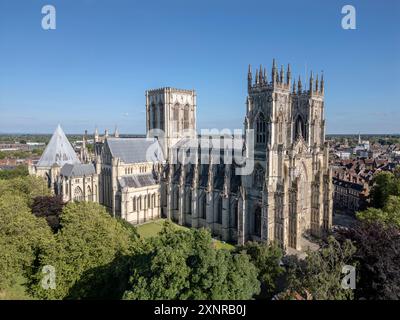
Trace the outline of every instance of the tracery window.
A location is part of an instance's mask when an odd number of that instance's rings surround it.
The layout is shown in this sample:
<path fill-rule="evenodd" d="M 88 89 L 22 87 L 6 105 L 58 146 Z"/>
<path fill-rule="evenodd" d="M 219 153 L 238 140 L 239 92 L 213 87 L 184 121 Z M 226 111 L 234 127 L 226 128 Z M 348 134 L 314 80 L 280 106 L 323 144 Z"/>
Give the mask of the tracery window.
<path fill-rule="evenodd" d="M 266 127 L 267 125 L 263 113 L 260 113 L 257 118 L 256 121 L 256 143 L 259 144 L 265 144 L 266 142 Z"/>

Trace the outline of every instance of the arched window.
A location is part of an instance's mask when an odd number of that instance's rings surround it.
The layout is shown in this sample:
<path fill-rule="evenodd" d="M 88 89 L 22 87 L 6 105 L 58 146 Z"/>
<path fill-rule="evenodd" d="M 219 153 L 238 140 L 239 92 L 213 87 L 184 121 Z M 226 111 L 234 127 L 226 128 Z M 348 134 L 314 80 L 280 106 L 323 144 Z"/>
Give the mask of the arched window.
<path fill-rule="evenodd" d="M 141 196 L 139 196 L 137 200 L 137 210 L 140 211 L 142 210 L 141 201 Z"/>
<path fill-rule="evenodd" d="M 255 170 L 254 169 L 253 183 L 255 188 L 262 189 L 263 187 L 264 182 L 265 178 L 265 173 L 263 168 L 258 164 L 257 163 Z"/>
<path fill-rule="evenodd" d="M 164 109 L 162 104 L 160 102 L 159 107 L 160 123 L 160 129 L 163 130 L 164 130 Z"/>
<path fill-rule="evenodd" d="M 283 117 L 281 114 L 278 118 L 278 143 L 281 144 L 283 143 Z"/>
<path fill-rule="evenodd" d="M 173 207 L 175 210 L 179 210 L 179 189 L 177 186 L 174 190 L 173 199 L 173 205 L 174 203 Z"/>
<path fill-rule="evenodd" d="M 153 119 L 153 123 L 152 127 L 154 128 L 157 128 L 158 127 L 157 118 L 157 109 L 156 105 L 153 104 L 152 107 L 153 118 L 152 121 Z"/>
<path fill-rule="evenodd" d="M 295 125 L 295 133 L 294 131 L 295 136 L 295 140 L 296 140 L 300 137 L 303 137 L 304 140 L 306 140 L 306 128 L 304 124 L 304 122 L 301 116 L 299 115 L 296 120 Z"/>
<path fill-rule="evenodd" d="M 202 219 L 206 219 L 206 196 L 207 195 L 203 194 L 200 199 L 200 209 L 199 207 L 201 216 Z"/>
<path fill-rule="evenodd" d="M 266 142 L 266 122 L 263 113 L 260 113 L 257 118 L 256 121 L 256 143 L 259 144 L 265 144 Z"/>
<path fill-rule="evenodd" d="M 135 212 L 136 210 L 136 200 L 137 202 L 136 197 L 133 197 L 132 200 L 132 211 Z"/>
<path fill-rule="evenodd" d="M 223 201 L 222 197 L 219 197 L 218 199 L 217 216 L 217 223 L 222 224 L 222 217 L 223 205 Z"/>
<path fill-rule="evenodd" d="M 189 127 L 189 107 L 187 104 L 184 109 L 184 129 L 188 129 Z"/>
<path fill-rule="evenodd" d="M 179 116 L 179 104 L 176 104 L 174 107 L 173 116 L 173 120 L 175 127 L 176 132 L 175 133 L 179 132 L 180 129 L 179 124 L 180 121 Z"/>
<path fill-rule="evenodd" d="M 233 207 L 233 224 L 232 224 L 234 228 L 237 228 L 238 226 L 238 220 L 239 214 L 238 209 L 239 209 L 238 205 L 238 201 L 235 201 Z"/>
<path fill-rule="evenodd" d="M 187 201 L 187 205 L 186 212 L 187 214 L 191 214 L 192 212 L 192 194 L 190 190 L 188 192 Z"/>
<path fill-rule="evenodd" d="M 92 194 L 90 186 L 87 186 L 86 196 L 88 200 L 88 201 L 92 201 Z"/>
<path fill-rule="evenodd" d="M 83 194 L 82 190 L 79 186 L 77 187 L 76 187 L 74 191 L 74 195 L 73 200 L 76 201 L 82 201 L 83 199 Z"/>
<path fill-rule="evenodd" d="M 253 231 L 255 235 L 260 236 L 261 236 L 261 209 L 259 206 L 255 209 L 254 218 L 254 229 Z"/>

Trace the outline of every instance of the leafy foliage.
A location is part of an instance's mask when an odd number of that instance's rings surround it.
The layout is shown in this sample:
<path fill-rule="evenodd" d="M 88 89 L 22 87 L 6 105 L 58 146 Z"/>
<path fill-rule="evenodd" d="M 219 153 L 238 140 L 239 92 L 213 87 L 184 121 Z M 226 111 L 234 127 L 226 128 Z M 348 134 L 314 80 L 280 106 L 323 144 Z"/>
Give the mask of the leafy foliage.
<path fill-rule="evenodd" d="M 34 176 L 28 176 L 24 177 L 19 177 L 8 180 L 0 180 L 0 196 L 7 194 L 18 195 L 25 200 L 26 204 L 29 206 L 32 204 L 35 197 L 42 196 L 50 195 L 50 191 L 46 183 L 42 178 Z"/>
<path fill-rule="evenodd" d="M 10 170 L 0 170 L 0 179 L 11 179 L 22 176 L 26 176 L 29 174 L 27 166 L 23 165 L 20 165 Z"/>
<path fill-rule="evenodd" d="M 354 258 L 358 263 L 357 271 L 359 275 L 359 281 L 357 282 L 356 295 L 357 298 L 376 300 L 382 299 L 387 300 L 395 299 L 396 300 L 400 299 L 400 233 L 399 229 L 392 225 L 387 225 L 377 222 L 364 222 L 358 224 L 352 229 L 342 231 L 339 236 L 342 238 L 347 238 L 351 240 L 357 248 Z"/>
<path fill-rule="evenodd" d="M 400 170 L 397 167 L 395 173 L 387 172 L 382 172 L 376 175 L 373 180 L 373 185 L 370 196 L 371 198 L 371 202 L 372 206 L 379 209 L 384 207 L 388 201 L 390 196 L 400 196 L 400 174 L 396 173 Z"/>
<path fill-rule="evenodd" d="M 227 250 L 214 248 L 210 233 L 205 230 L 176 230 L 167 222 L 159 236 L 146 239 L 143 244 L 142 251 L 133 256 L 132 275 L 130 279 L 130 289 L 124 293 L 124 299 L 249 299 L 255 294 L 259 293 L 260 287 L 255 266 L 249 261 L 249 256 L 243 253 L 233 253 Z"/>
<path fill-rule="evenodd" d="M 288 287 L 291 292 L 308 292 L 314 299 L 321 300 L 341 300 L 353 298 L 353 291 L 341 288 L 341 283 L 343 276 L 342 267 L 347 264 L 354 265 L 352 258 L 356 250 L 353 244 L 348 239 L 341 243 L 331 236 L 327 238 L 327 243 L 317 251 L 312 252 L 308 251 L 307 256 L 303 262 L 294 257 L 288 262 L 289 266 L 289 285 Z"/>
<path fill-rule="evenodd" d="M 280 264 L 283 254 L 282 250 L 278 246 L 274 244 L 261 243 L 257 242 L 249 242 L 242 246 L 237 247 L 237 251 L 247 253 L 250 257 L 250 261 L 256 266 L 258 275 L 258 279 L 261 283 L 261 297 L 270 297 L 274 292 L 276 288 L 276 283 L 279 276 L 283 274 L 284 268 Z"/>
<path fill-rule="evenodd" d="M 0 196 L 0 271 L 0 289 L 2 289 L 13 286 L 19 279 L 31 276 L 31 268 L 39 254 L 48 248 L 52 243 L 52 237 L 50 229 L 43 218 L 38 218 L 32 215 L 26 203 L 25 199 L 17 195 L 12 195 L 8 193 Z"/>
<path fill-rule="evenodd" d="M 34 198 L 31 207 L 32 212 L 35 216 L 40 217 L 44 217 L 51 228 L 52 228 L 53 232 L 57 232 L 60 227 L 60 215 L 65 204 L 62 199 L 62 196 L 39 196 Z"/>
<path fill-rule="evenodd" d="M 382 209 L 372 208 L 368 208 L 367 210 L 357 213 L 357 218 L 362 221 L 375 222 L 379 222 L 388 225 L 393 225 L 400 229 L 400 196 L 389 196 L 387 201 Z"/>
<path fill-rule="evenodd" d="M 133 231 L 109 215 L 102 206 L 90 202 L 68 203 L 64 208 L 60 218 L 61 229 L 55 236 L 55 246 L 48 248 L 40 257 L 40 262 L 30 288 L 33 294 L 40 298 L 63 299 L 101 298 L 103 294 L 112 297 L 119 285 L 116 281 L 125 273 L 128 266 L 125 256 L 134 251 L 135 243 L 131 240 L 136 237 Z M 40 287 L 41 271 L 43 265 L 51 265 L 55 267 L 56 273 L 56 290 L 45 290 Z"/>

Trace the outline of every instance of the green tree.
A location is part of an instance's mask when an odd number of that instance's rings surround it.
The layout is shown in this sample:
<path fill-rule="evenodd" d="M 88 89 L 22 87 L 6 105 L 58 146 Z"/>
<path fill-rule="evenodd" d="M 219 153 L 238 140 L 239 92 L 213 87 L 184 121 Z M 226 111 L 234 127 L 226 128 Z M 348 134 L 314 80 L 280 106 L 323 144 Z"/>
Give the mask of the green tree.
<path fill-rule="evenodd" d="M 60 219 L 61 228 L 55 236 L 56 243 L 40 256 L 40 262 L 33 280 L 30 285 L 31 292 L 37 297 L 41 298 L 62 299 L 109 298 L 118 298 L 118 290 L 125 290 L 123 285 L 127 283 L 128 277 L 123 278 L 127 271 L 128 264 L 125 256 L 129 255 L 137 246 L 133 240 L 136 238 L 135 232 L 112 217 L 106 212 L 105 208 L 95 203 L 86 202 L 68 203 L 63 209 Z M 45 290 L 40 287 L 41 269 L 45 265 L 51 265 L 55 267 L 56 273 L 56 290 Z"/>
<path fill-rule="evenodd" d="M 0 170 L 0 179 L 12 179 L 17 177 L 21 177 L 28 176 L 29 173 L 28 170 L 27 166 L 23 165 L 20 165 L 10 170 Z"/>
<path fill-rule="evenodd" d="M 280 264 L 283 256 L 283 252 L 277 245 L 273 244 L 262 243 L 256 242 L 249 242 L 244 245 L 236 248 L 237 252 L 242 252 L 247 253 L 250 257 L 251 262 L 256 266 L 258 273 L 258 279 L 261 283 L 261 297 L 271 297 L 276 289 L 276 284 L 279 278 L 284 272 L 284 268 Z"/>
<path fill-rule="evenodd" d="M 260 291 L 260 284 L 258 280 L 256 267 L 251 263 L 248 255 L 244 253 L 234 253 L 227 250 L 214 248 L 210 233 L 204 229 L 176 230 L 167 223 L 157 237 L 149 238 L 143 242 L 142 251 L 133 256 L 132 275 L 130 279 L 130 290 L 125 291 L 124 299 L 250 299 Z"/>
<path fill-rule="evenodd" d="M 343 238 L 350 239 L 358 249 L 354 255 L 354 259 L 357 263 L 357 273 L 359 277 L 356 288 L 355 293 L 356 298 L 361 298 L 371 300 L 400 300 L 400 229 L 392 224 L 387 225 L 377 221 L 357 223 L 353 228 L 342 230 L 339 235 Z"/>
<path fill-rule="evenodd" d="M 40 196 L 45 196 L 50 195 L 50 191 L 46 183 L 42 178 L 34 176 L 26 176 L 22 177 L 18 177 L 8 180 L 0 180 L 0 196 L 8 193 L 11 194 L 18 195 L 25 199 L 26 203 L 30 206 L 33 202 L 33 198 Z"/>
<path fill-rule="evenodd" d="M 388 200 L 391 195 L 400 196 L 400 177 L 396 174 L 389 172 L 381 172 L 374 177 L 373 181 L 373 185 L 370 196 L 371 198 L 371 202 L 372 206 L 379 209 L 384 207 Z"/>
<path fill-rule="evenodd" d="M 372 208 L 368 208 L 367 210 L 359 212 L 356 215 L 358 219 L 362 221 L 373 222 L 380 222 L 387 225 L 393 225 L 400 228 L 400 196 L 389 196 L 383 208 L 382 209 Z"/>
<path fill-rule="evenodd" d="M 44 218 L 38 218 L 31 214 L 30 210 L 26 203 L 26 200 L 21 196 L 9 194 L 5 194 L 0 197 L 0 271 L 0 289 L 11 287 L 21 278 L 29 278 L 32 273 L 32 267 L 39 255 L 52 245 L 52 236 L 51 231 Z"/>
<path fill-rule="evenodd" d="M 341 243 L 331 236 L 327 238 L 327 243 L 317 251 L 308 251 L 305 260 L 299 260 L 296 258 L 289 262 L 288 270 L 288 287 L 290 292 L 308 292 L 314 299 L 321 300 L 338 300 L 353 299 L 353 290 L 343 289 L 341 285 L 343 276 L 342 267 L 347 264 L 354 265 L 352 259 L 356 249 L 349 239 Z"/>

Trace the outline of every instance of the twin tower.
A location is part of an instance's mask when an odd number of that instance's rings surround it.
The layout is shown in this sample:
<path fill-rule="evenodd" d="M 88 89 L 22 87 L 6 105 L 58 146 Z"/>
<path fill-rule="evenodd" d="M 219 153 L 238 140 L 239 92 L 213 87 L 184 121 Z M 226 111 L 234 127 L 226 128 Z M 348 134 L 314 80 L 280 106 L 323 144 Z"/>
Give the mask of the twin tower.
<path fill-rule="evenodd" d="M 244 129 L 254 132 L 254 151 L 250 160 L 254 161 L 254 169 L 251 174 L 235 178 L 235 188 L 231 187 L 228 191 L 219 190 L 219 185 L 217 180 L 208 187 L 202 186 L 201 181 L 192 181 L 190 188 L 185 181 L 168 180 L 162 192 L 167 213 L 190 226 L 206 226 L 216 235 L 227 241 L 243 243 L 249 240 L 261 240 L 274 241 L 284 248 L 306 249 L 308 236 L 322 237 L 326 234 L 332 224 L 332 193 L 331 176 L 328 160 L 328 146 L 325 139 L 324 96 L 324 82 L 323 75 L 314 78 L 312 72 L 307 85 L 303 87 L 301 80 L 293 81 L 289 64 L 285 72 L 282 66 L 279 71 L 274 59 L 270 75 L 261 67 L 253 73 L 249 65 L 247 84 L 248 91 Z M 160 130 L 164 132 L 163 145 L 166 152 L 180 144 L 184 136 L 184 131 L 191 130 L 196 135 L 196 117 L 197 99 L 195 91 L 169 88 L 146 91 L 147 131 Z M 208 166 L 202 174 L 210 179 L 217 179 L 218 172 L 230 172 L 229 168 L 215 168 Z M 174 174 L 183 171 L 186 178 L 193 169 L 183 166 L 170 166 Z M 246 148 L 250 148 L 250 141 L 246 141 Z M 180 201 L 186 205 L 173 205 Z"/>

